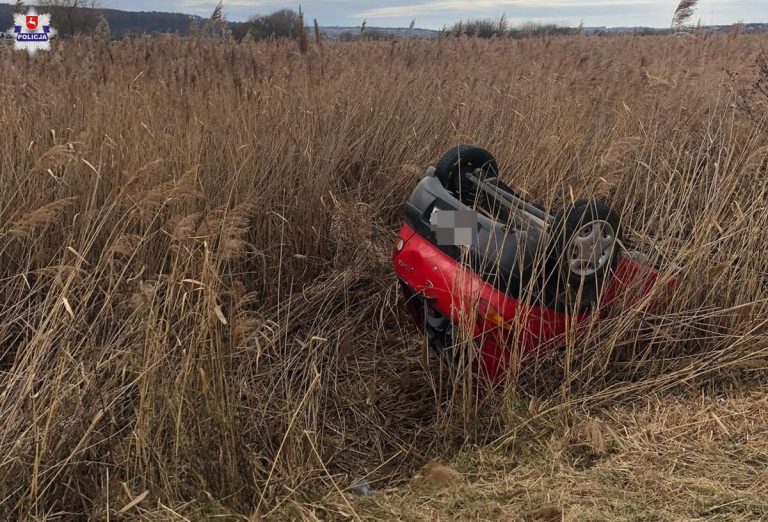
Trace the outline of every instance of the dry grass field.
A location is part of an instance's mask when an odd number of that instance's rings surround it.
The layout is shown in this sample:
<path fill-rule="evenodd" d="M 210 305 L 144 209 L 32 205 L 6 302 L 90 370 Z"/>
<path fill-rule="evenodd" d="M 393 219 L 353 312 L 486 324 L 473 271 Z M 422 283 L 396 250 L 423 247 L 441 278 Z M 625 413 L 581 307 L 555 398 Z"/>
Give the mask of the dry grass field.
<path fill-rule="evenodd" d="M 32 58 L 0 48 L 0 232 L 0 520 L 48 520 L 744 520 L 768 519 L 768 359 L 768 99 L 756 93 L 757 57 L 768 36 L 723 36 L 410 41 L 312 45 L 304 55 L 293 42 L 235 44 L 160 38 L 109 43 L 82 39 L 55 42 L 53 51 Z M 668 308 L 652 316 L 630 308 L 537 362 L 517 366 L 505 393 L 483 394 L 437 365 L 404 315 L 388 260 L 402 205 L 424 167 L 458 142 L 472 142 L 495 152 L 505 180 L 547 206 L 596 193 L 622 212 L 628 234 L 654 256 L 685 270 Z M 375 494 L 355 497 L 348 489 L 363 478 Z"/>

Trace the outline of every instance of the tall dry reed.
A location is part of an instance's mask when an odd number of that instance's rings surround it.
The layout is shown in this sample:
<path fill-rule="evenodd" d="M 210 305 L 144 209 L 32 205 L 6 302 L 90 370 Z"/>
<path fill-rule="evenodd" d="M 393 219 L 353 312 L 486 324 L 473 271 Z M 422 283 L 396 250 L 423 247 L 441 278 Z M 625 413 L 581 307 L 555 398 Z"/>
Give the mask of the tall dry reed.
<path fill-rule="evenodd" d="M 508 414 L 509 401 L 535 397 L 544 410 L 586 408 L 630 399 L 645 392 L 765 376 L 768 347 L 765 231 L 768 227 L 768 136 L 764 125 L 737 110 L 734 95 L 753 81 L 753 59 L 766 38 L 704 36 L 693 38 L 544 39 L 511 41 L 446 40 L 415 42 L 410 46 L 373 42 L 325 45 L 321 53 L 303 53 L 291 42 L 236 44 L 161 38 L 106 43 L 83 39 L 61 41 L 34 58 L 1 48 L 0 220 L 0 412 L 0 515 L 3 519 L 128 516 L 207 518 L 219 514 L 322 513 L 322 500 L 362 475 L 377 485 L 399 483 L 416 467 L 469 438 L 514 448 L 528 429 Z M 566 340 L 566 349 L 532 364 L 518 365 L 506 395 L 479 397 L 472 381 L 440 370 L 402 313 L 388 255 L 401 210 L 420 170 L 457 142 L 473 142 L 495 152 L 506 180 L 546 207 L 596 193 L 622 212 L 627 234 L 655 258 L 684 267 L 685 275 L 666 312 L 650 315 L 631 309 Z M 477 423 L 490 410 L 490 422 Z"/>

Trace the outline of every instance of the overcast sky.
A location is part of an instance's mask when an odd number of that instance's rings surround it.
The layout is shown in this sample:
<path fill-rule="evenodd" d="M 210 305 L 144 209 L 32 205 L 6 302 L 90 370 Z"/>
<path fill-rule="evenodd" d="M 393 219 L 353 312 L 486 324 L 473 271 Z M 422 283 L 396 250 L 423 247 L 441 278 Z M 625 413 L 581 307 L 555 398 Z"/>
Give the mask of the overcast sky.
<path fill-rule="evenodd" d="M 530 21 L 576 26 L 582 21 L 587 26 L 637 26 L 668 27 L 679 0 L 414 0 L 308 0 L 300 1 L 260 0 L 223 0 L 228 20 L 242 21 L 255 14 L 266 14 L 281 8 L 297 8 L 300 2 L 309 22 L 316 17 L 320 25 L 358 25 L 366 18 L 369 26 L 408 26 L 415 18 L 417 27 L 438 29 L 461 19 L 480 17 L 499 17 L 504 13 L 513 25 Z M 694 19 L 706 24 L 730 24 L 738 21 L 751 22 L 768 22 L 768 0 L 701 0 Z M 100 6 L 137 11 L 161 11 L 180 12 L 208 16 L 218 0 L 99 0 Z"/>

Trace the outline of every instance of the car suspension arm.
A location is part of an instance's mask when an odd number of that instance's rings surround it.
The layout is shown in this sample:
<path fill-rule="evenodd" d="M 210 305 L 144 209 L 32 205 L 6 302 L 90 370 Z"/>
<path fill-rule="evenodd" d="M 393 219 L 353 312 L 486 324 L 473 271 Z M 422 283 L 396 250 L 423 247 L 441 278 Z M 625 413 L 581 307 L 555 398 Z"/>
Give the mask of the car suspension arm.
<path fill-rule="evenodd" d="M 489 196 L 496 202 L 500 203 L 509 211 L 512 216 L 516 216 L 523 225 L 534 226 L 544 232 L 554 220 L 554 217 L 528 202 L 494 184 L 480 178 L 478 170 L 473 173 L 467 175 L 468 179 L 472 181 L 477 187 Z"/>

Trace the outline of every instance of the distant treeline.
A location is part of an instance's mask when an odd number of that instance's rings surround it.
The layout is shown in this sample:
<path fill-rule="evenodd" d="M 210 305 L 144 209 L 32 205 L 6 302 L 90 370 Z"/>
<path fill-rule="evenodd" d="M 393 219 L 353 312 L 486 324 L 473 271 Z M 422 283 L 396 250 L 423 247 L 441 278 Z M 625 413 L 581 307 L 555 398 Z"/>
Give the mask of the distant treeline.
<path fill-rule="evenodd" d="M 560 26 L 553 24 L 542 24 L 530 23 L 517 27 L 511 27 L 503 15 L 500 19 L 480 18 L 457 22 L 452 27 L 443 29 L 444 34 L 452 36 L 463 36 L 484 38 L 499 37 L 505 37 L 520 38 L 542 36 L 564 36 L 576 34 L 582 32 L 582 27 L 575 28 Z"/>
<path fill-rule="evenodd" d="M 233 37 L 237 40 L 241 40 L 249 35 L 254 39 L 285 38 L 291 38 L 296 36 L 299 22 L 299 13 L 290 9 L 282 9 L 267 15 L 258 15 L 251 17 L 247 22 L 238 22 L 230 23 Z"/>
<path fill-rule="evenodd" d="M 202 23 L 205 19 L 192 15 L 178 13 L 158 12 L 134 12 L 111 9 L 98 9 L 77 8 L 58 6 L 46 6 L 38 8 L 39 12 L 51 13 L 53 27 L 57 30 L 60 36 L 67 36 L 78 33 L 86 34 L 95 31 L 102 16 L 108 24 L 112 38 L 122 38 L 126 36 L 142 34 L 159 34 L 166 33 L 186 35 L 191 22 L 195 21 Z M 6 4 L 0 4 L 0 21 L 7 22 L 3 29 L 8 29 L 13 23 L 14 5 Z"/>
<path fill-rule="evenodd" d="M 95 31 L 102 17 L 108 25 L 111 38 L 122 38 L 133 35 L 172 34 L 187 36 L 193 34 L 205 34 L 204 28 L 209 19 L 189 14 L 162 12 L 135 12 L 101 8 L 89 8 L 62 6 L 44 6 L 37 10 L 51 14 L 52 24 L 61 37 L 79 33 L 87 34 Z M 245 22 L 226 22 L 233 37 L 239 40 L 250 34 L 254 39 L 278 38 L 295 36 L 299 14 L 291 9 L 283 9 L 267 15 L 255 15 Z M 3 29 L 10 28 L 13 23 L 14 5 L 8 4 L 0 4 L 0 22 L 7 21 Z"/>
<path fill-rule="evenodd" d="M 739 23 L 731 25 L 711 26 L 690 26 L 680 25 L 668 28 L 632 27 L 585 27 L 581 24 L 577 27 L 569 27 L 550 24 L 527 23 L 516 27 L 511 27 L 504 15 L 500 19 L 482 18 L 457 22 L 453 26 L 443 28 L 440 35 L 475 37 L 484 38 L 501 37 L 518 38 L 564 36 L 579 34 L 591 36 L 607 36 L 626 35 L 643 36 L 668 35 L 683 32 L 708 32 L 763 33 L 768 32 L 768 24 L 762 23 Z"/>

